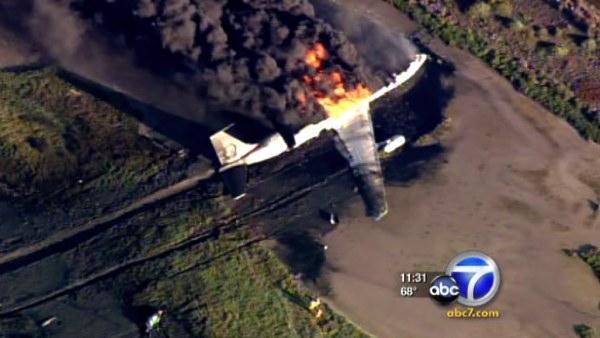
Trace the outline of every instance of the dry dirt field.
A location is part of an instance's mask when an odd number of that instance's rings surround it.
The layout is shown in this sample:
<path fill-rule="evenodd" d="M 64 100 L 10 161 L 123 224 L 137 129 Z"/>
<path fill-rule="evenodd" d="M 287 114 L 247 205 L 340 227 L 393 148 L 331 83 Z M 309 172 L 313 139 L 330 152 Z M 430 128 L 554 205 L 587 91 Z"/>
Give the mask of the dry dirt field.
<path fill-rule="evenodd" d="M 510 84 L 478 60 L 467 53 L 434 41 L 432 47 L 434 51 L 446 57 L 456 65 L 456 94 L 447 111 L 452 120 L 452 127 L 442 139 L 446 152 L 440 166 L 408 187 L 389 187 L 390 215 L 378 224 L 360 218 L 347 220 L 324 239 L 329 248 L 326 255 L 330 270 L 327 274 L 332 290 L 330 301 L 336 308 L 365 329 L 380 338 L 479 337 L 575 337 L 573 325 L 581 323 L 600 328 L 600 285 L 588 267 L 578 259 L 568 257 L 560 251 L 564 248 L 575 248 L 587 243 L 599 245 L 600 220 L 588 205 L 588 200 L 597 201 L 595 191 L 584 183 L 599 179 L 600 146 L 582 140 L 567 124 L 511 88 Z M 481 250 L 495 258 L 502 272 L 503 283 L 497 297 L 487 308 L 501 311 L 501 319 L 446 319 L 445 309 L 437 307 L 429 299 L 408 299 L 400 297 L 397 287 L 397 274 L 403 271 L 442 271 L 456 254 L 471 249 Z M 344 0 L 344 5 L 375 18 L 381 23 L 397 31 L 410 32 L 415 26 L 389 5 L 380 1 Z M 361 214 L 362 206 L 358 201 L 353 207 L 357 215 Z"/>

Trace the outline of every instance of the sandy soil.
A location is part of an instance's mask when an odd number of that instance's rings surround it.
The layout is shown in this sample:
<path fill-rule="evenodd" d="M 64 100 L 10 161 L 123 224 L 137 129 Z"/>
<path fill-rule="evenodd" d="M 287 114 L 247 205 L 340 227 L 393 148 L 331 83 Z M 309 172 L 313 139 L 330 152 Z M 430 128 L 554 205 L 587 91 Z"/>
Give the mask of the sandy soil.
<path fill-rule="evenodd" d="M 594 191 L 581 181 L 582 177 L 593 178 L 600 163 L 600 146 L 582 140 L 566 123 L 511 88 L 510 84 L 478 60 L 466 53 L 434 41 L 433 49 L 457 64 L 456 94 L 447 111 L 454 123 L 442 141 L 447 150 L 444 163 L 437 169 L 408 187 L 388 187 L 388 197 L 391 209 L 389 216 L 377 224 L 360 218 L 346 221 L 325 239 L 330 270 L 327 275 L 332 287 L 331 304 L 366 330 L 381 338 L 450 336 L 455 338 L 491 336 L 496 337 L 575 337 L 573 325 L 580 323 L 600 327 L 600 285 L 588 267 L 578 259 L 568 257 L 561 252 L 561 248 L 575 248 L 587 243 L 598 245 L 600 221 L 589 207 L 587 200 L 597 200 Z M 501 319 L 461 320 L 446 318 L 445 308 L 439 308 L 428 299 L 408 299 L 399 297 L 397 275 L 403 271 L 441 271 L 456 254 L 471 249 L 481 250 L 494 257 L 502 271 L 503 284 L 496 298 L 487 308 L 501 311 Z M 395 30 L 410 30 L 414 25 L 384 2 L 352 0 L 352 8 L 373 16 Z M 362 205 L 357 201 L 352 207 L 361 210 Z"/>

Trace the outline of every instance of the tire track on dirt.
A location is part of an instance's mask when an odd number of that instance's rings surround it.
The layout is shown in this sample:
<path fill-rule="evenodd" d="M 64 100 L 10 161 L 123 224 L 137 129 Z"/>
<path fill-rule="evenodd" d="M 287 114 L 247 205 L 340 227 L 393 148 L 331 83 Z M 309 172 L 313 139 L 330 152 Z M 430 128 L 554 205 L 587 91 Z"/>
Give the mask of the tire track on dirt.
<path fill-rule="evenodd" d="M 323 179 L 279 198 L 240 215 L 228 217 L 220 221 L 218 225 L 180 241 L 173 243 L 165 248 L 150 255 L 134 258 L 110 267 L 51 292 L 45 295 L 36 297 L 21 304 L 0 312 L 0 317 L 10 316 L 22 311 L 45 303 L 115 275 L 135 266 L 166 257 L 178 251 L 217 237 L 251 225 L 251 219 L 287 206 L 303 198 L 313 191 L 327 184 L 332 180 L 346 173 L 347 169 L 345 168 L 334 172 Z M 200 265 L 209 263 L 215 260 L 226 256 L 241 249 L 259 243 L 271 237 L 275 234 L 271 233 L 252 238 L 233 248 L 225 250 L 217 254 L 195 263 L 178 272 L 178 274 L 184 273 Z"/>
<path fill-rule="evenodd" d="M 203 172 L 155 192 L 138 200 L 123 208 L 101 217 L 96 218 L 82 225 L 72 228 L 59 231 L 42 241 L 13 251 L 0 256 L 0 274 L 10 272 L 57 253 L 65 252 L 72 249 L 84 241 L 88 240 L 109 229 L 113 226 L 144 211 L 158 204 L 195 188 L 197 184 L 212 177 L 216 174 L 214 169 L 210 168 Z M 270 176 L 284 174 L 298 166 L 308 163 L 314 157 L 328 151 L 322 149 L 307 157 L 300 158 L 299 162 L 287 163 L 271 173 Z M 247 187 L 247 191 L 263 182 L 259 180 Z"/>
<path fill-rule="evenodd" d="M 124 208 L 118 210 L 110 214 L 95 219 L 77 227 L 60 231 L 40 242 L 11 252 L 0 257 L 0 274 L 7 273 L 58 252 L 64 252 L 74 247 L 81 242 L 87 240 L 108 229 L 123 220 L 129 218 L 146 209 L 158 203 L 187 191 L 193 188 L 201 181 L 209 178 L 214 174 L 214 170 L 210 169 L 203 173 L 189 178 L 144 197 Z"/>

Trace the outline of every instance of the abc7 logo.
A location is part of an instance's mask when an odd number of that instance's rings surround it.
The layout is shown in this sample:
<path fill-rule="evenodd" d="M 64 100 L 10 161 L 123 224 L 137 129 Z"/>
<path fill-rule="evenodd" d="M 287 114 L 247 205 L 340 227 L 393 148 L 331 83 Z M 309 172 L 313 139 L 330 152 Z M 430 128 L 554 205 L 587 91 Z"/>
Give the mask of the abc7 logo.
<path fill-rule="evenodd" d="M 491 301 L 498 291 L 500 284 L 500 272 L 498 266 L 492 258 L 480 252 L 474 251 L 468 251 L 457 256 L 451 261 L 446 270 L 446 275 L 436 277 L 432 282 L 429 291 L 430 297 L 437 302 L 441 304 L 450 304 L 456 300 L 460 305 L 475 307 L 483 305 Z"/>

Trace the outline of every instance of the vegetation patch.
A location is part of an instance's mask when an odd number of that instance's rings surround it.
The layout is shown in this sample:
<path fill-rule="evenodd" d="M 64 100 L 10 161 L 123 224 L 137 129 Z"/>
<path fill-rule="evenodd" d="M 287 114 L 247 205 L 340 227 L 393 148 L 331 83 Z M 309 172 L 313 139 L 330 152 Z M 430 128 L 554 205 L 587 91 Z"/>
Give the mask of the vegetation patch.
<path fill-rule="evenodd" d="M 475 2 L 463 13 L 451 4 L 442 4 L 438 2 L 419 1 L 415 4 L 406 0 L 391 0 L 394 5 L 448 44 L 463 47 L 482 59 L 512 82 L 515 88 L 542 104 L 548 109 L 571 124 L 584 138 L 600 143 L 600 123 L 598 119 L 598 112 L 600 101 L 596 99 L 600 94 L 594 91 L 595 86 L 588 81 L 582 90 L 576 88 L 576 84 L 580 79 L 582 74 L 588 74 L 600 65 L 596 65 L 598 53 L 595 49 L 599 37 L 591 35 L 585 37 L 586 43 L 579 46 L 571 39 L 569 34 L 585 34 L 570 24 L 562 14 L 541 1 L 528 2 L 515 0 L 509 4 L 508 0 Z M 507 25 L 505 15 L 509 13 L 510 6 L 512 15 L 510 19 L 511 23 Z M 536 4 L 539 8 L 530 7 Z"/>
<path fill-rule="evenodd" d="M 593 246 L 585 246 L 580 248 L 577 253 L 581 259 L 583 259 L 592 269 L 595 275 L 600 279 L 600 251 L 597 247 Z"/>
<path fill-rule="evenodd" d="M 574 325 L 574 330 L 577 335 L 581 338 L 598 338 L 597 331 L 593 328 L 584 324 L 576 324 L 578 325 Z"/>
<path fill-rule="evenodd" d="M 294 278 L 285 264 L 272 252 L 260 243 L 269 236 L 261 232 L 256 220 L 231 221 L 239 215 L 233 215 L 220 198 L 212 196 L 214 182 L 203 182 L 196 191 L 190 191 L 124 221 L 93 241 L 81 244 L 75 252 L 64 254 L 61 259 L 72 262 L 66 275 L 71 283 L 99 273 L 116 264 L 141 258 L 149 258 L 144 262 L 130 267 L 110 279 L 106 278 L 94 285 L 122 299 L 124 304 L 123 312 L 143 329 L 143 322 L 158 309 L 166 310 L 161 331 L 172 337 L 368 337 L 364 333 L 322 303 L 322 313 L 317 319 L 315 311 L 309 310 L 310 302 L 318 298 L 316 293 Z M 181 245 L 191 238 L 201 238 L 192 244 Z M 89 292 L 98 288 L 90 287 L 80 291 Z M 73 291 L 74 299 L 79 291 Z M 29 294 L 25 298 L 37 295 Z"/>
<path fill-rule="evenodd" d="M 170 319 L 163 329 L 169 334 L 176 334 L 177 330 L 183 329 L 187 335 L 215 337 L 369 337 L 323 304 L 320 308 L 323 313 L 317 318 L 316 313 L 309 309 L 310 303 L 319 297 L 293 277 L 288 269 L 273 252 L 259 244 L 263 237 L 247 225 L 228 233 L 217 232 L 201 244 L 175 252 L 156 263 L 149 263 L 131 270 L 119 278 L 118 285 L 127 285 L 126 291 L 122 290 L 130 307 L 134 309 L 164 309 Z M 183 212 L 177 217 L 168 217 L 160 222 L 170 224 L 185 233 L 196 226 L 206 230 L 216 226 L 207 218 L 200 215 L 200 210 L 206 210 L 207 214 L 215 215 L 228 211 L 211 203 L 199 206 L 197 211 Z M 144 238 L 163 238 L 165 232 L 148 232 Z M 175 235 L 167 235 L 170 240 L 179 238 Z M 169 219 L 178 221 L 173 224 Z M 179 232 L 174 229 L 170 233 Z"/>
<path fill-rule="evenodd" d="M 159 172 L 162 159 L 170 154 L 154 145 L 151 141 L 138 135 L 138 122 L 133 118 L 81 91 L 59 78 L 53 68 L 25 73 L 0 73 L 0 194 L 18 198 L 23 198 L 52 193 L 74 185 L 95 181 L 95 188 L 117 188 L 130 187 Z"/>
<path fill-rule="evenodd" d="M 342 318 L 334 313 L 326 306 L 322 306 L 323 313 L 318 319 L 309 309 L 310 302 L 317 298 L 314 294 L 300 287 L 291 277 L 287 269 L 272 252 L 259 246 L 249 246 L 208 264 L 202 265 L 180 275 L 173 275 L 173 271 L 165 271 L 171 277 L 154 282 L 135 296 L 134 302 L 136 306 L 147 305 L 157 308 L 166 308 L 168 314 L 183 326 L 190 335 L 216 337 L 368 337 Z"/>

